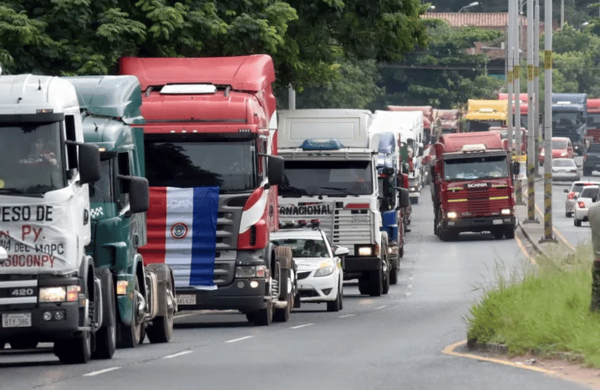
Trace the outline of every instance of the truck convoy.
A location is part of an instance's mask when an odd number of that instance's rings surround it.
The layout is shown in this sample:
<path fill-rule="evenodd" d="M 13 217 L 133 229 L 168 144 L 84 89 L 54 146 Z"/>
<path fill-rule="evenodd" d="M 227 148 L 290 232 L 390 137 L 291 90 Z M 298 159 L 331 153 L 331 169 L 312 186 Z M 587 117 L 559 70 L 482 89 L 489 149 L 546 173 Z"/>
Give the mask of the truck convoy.
<path fill-rule="evenodd" d="M 83 114 L 83 130 L 85 142 L 99 146 L 101 179 L 89 185 L 90 189 L 92 240 L 85 250 L 95 261 L 95 266 L 110 268 L 109 282 L 115 286 L 113 293 L 113 310 L 104 315 L 110 319 L 110 332 L 114 330 L 118 347 L 134 347 L 143 342 L 145 333 L 152 343 L 168 342 L 172 335 L 174 314 L 176 307 L 174 296 L 174 279 L 171 269 L 165 264 L 149 264 L 146 268 L 138 249 L 146 245 L 147 239 L 145 212 L 148 208 L 149 191 L 144 169 L 143 118 L 140 113 L 141 93 L 138 80 L 132 76 L 82 76 L 64 78 L 75 86 Z"/>
<path fill-rule="evenodd" d="M 95 261 L 85 250 L 91 239 L 91 216 L 88 184 L 100 180 L 100 166 L 98 146 L 84 143 L 80 110 L 75 88 L 66 80 L 53 77 L 26 75 L 0 77 L 0 179 L 0 313 L 2 320 L 0 331 L 0 346 L 8 342 L 14 348 L 33 348 L 40 342 L 54 342 L 54 352 L 63 363 L 85 363 L 93 356 L 99 358 L 111 358 L 114 351 L 115 334 L 113 325 L 115 308 L 114 291 L 109 264 Z"/>
<path fill-rule="evenodd" d="M 519 96 L 520 118 L 521 123 L 521 127 L 528 128 L 527 116 L 528 118 L 528 93 L 520 93 Z M 498 93 L 498 100 L 507 101 L 508 99 L 508 93 Z M 513 119 L 515 114 L 514 109 L 515 105 L 513 102 L 513 111 L 512 109 Z"/>
<path fill-rule="evenodd" d="M 321 219 L 320 227 L 328 235 L 333 245 L 346 247 L 350 250 L 343 263 L 344 280 L 359 279 L 359 293 L 374 296 L 386 294 L 389 289 L 391 268 L 388 251 L 388 235 L 380 230 L 382 224 L 378 197 L 379 193 L 376 169 L 379 136 L 370 139 L 368 132 L 371 121 L 371 111 L 363 110 L 329 109 L 280 110 L 279 117 L 278 152 L 285 159 L 284 181 L 279 189 L 280 215 L 281 223 L 291 223 L 299 219 Z"/>
<path fill-rule="evenodd" d="M 552 133 L 553 137 L 566 137 L 570 138 L 577 153 L 581 155 L 587 150 L 586 140 L 587 126 L 587 94 L 574 94 L 552 93 Z"/>
<path fill-rule="evenodd" d="M 488 131 L 490 127 L 506 127 L 508 118 L 508 106 L 507 101 L 499 100 L 479 100 L 469 99 L 467 113 L 465 116 L 466 124 L 466 131 L 471 132 L 475 132 Z"/>
<path fill-rule="evenodd" d="M 141 84 L 142 114 L 146 121 L 144 128 L 146 174 L 150 187 L 150 207 L 148 211 L 148 244 L 139 249 L 146 263 L 165 263 L 173 268 L 178 308 L 185 310 L 240 310 L 254 325 L 268 325 L 273 320 L 286 321 L 292 309 L 296 288 L 291 249 L 284 246 L 277 247 L 270 243 L 269 233 L 278 229 L 277 185 L 283 180 L 283 160 L 275 155 L 277 143 L 275 101 L 271 86 L 275 79 L 273 60 L 267 55 L 213 58 L 141 58 L 127 57 L 120 60 L 119 74 L 137 76 Z"/>
<path fill-rule="evenodd" d="M 512 168 L 511 159 L 498 132 L 470 132 L 459 134 L 444 134 L 435 145 L 436 158 L 432 171 L 432 194 L 434 210 L 434 232 L 443 241 L 456 240 L 460 232 L 475 232 L 490 231 L 498 240 L 504 236 L 509 239 L 515 238 L 515 202 L 513 194 L 513 179 L 511 174 Z"/>

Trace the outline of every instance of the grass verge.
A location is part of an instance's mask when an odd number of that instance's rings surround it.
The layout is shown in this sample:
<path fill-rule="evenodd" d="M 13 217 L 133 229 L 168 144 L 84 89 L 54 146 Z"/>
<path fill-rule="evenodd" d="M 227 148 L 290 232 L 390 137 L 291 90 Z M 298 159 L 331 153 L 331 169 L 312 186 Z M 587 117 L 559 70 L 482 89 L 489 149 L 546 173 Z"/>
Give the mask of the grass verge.
<path fill-rule="evenodd" d="M 491 287 L 484 289 L 484 295 L 470 309 L 466 319 L 468 327 L 468 340 L 483 343 L 494 343 L 505 344 L 511 354 L 534 353 L 540 355 L 553 352 L 570 352 L 581 356 L 591 366 L 600 368 L 600 314 L 589 312 L 591 296 L 591 272 L 593 256 L 590 243 L 578 245 L 574 255 L 568 255 L 564 250 L 558 250 L 549 257 L 538 256 L 535 260 L 538 265 L 524 264 L 517 268 L 507 271 L 502 264 L 496 264 L 495 281 Z"/>

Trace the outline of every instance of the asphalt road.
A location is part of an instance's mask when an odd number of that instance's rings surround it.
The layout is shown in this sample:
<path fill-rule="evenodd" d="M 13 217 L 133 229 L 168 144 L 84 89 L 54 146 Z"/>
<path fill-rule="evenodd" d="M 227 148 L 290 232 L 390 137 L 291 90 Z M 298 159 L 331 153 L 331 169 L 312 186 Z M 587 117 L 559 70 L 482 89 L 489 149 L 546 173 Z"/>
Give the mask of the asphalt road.
<path fill-rule="evenodd" d="M 191 389 L 386 389 L 581 389 L 581 386 L 539 373 L 482 361 L 444 355 L 441 351 L 448 345 L 466 339 L 466 326 L 464 320 L 470 306 L 482 292 L 482 288 L 493 283 L 497 264 L 511 269 L 524 260 L 515 240 L 496 240 L 487 235 L 462 235 L 458 242 L 443 243 L 433 235 L 433 215 L 427 187 L 414 211 L 398 286 L 391 286 L 389 295 L 379 298 L 360 296 L 356 284 L 345 284 L 344 310 L 339 313 L 327 313 L 323 304 L 304 304 L 302 309 L 293 313 L 288 323 L 262 327 L 250 327 L 243 316 L 236 313 L 203 314 L 179 313 L 174 338 L 170 344 L 155 345 L 145 344 L 136 349 L 118 350 L 112 360 L 73 366 L 60 365 L 49 349 L 39 348 L 32 352 L 0 351 L 0 389 L 26 389 Z"/>

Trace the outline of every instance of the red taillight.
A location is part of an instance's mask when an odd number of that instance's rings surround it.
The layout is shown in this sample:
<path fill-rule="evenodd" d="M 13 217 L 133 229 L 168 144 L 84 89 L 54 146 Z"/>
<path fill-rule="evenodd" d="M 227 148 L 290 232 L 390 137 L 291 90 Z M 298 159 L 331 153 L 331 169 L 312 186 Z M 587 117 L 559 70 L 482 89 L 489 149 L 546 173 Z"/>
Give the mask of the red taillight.
<path fill-rule="evenodd" d="M 568 199 L 573 199 L 575 198 L 575 194 L 574 192 L 570 192 L 568 195 Z"/>
<path fill-rule="evenodd" d="M 584 154 L 583 157 L 583 161 L 586 161 L 587 157 L 587 154 Z"/>
<path fill-rule="evenodd" d="M 578 203 L 578 207 L 581 208 L 585 208 L 585 203 L 583 201 L 579 201 Z"/>
<path fill-rule="evenodd" d="M 346 204 L 344 207 L 344 209 L 369 209 L 370 207 L 369 203 L 356 203 L 354 204 Z"/>

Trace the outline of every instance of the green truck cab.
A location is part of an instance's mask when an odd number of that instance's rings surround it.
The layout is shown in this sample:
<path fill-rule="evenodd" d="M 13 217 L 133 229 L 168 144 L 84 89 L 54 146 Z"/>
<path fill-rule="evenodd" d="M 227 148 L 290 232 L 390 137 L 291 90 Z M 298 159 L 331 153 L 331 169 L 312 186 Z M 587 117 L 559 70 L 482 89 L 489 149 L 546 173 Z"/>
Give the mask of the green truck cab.
<path fill-rule="evenodd" d="M 75 86 L 82 109 L 84 142 L 97 145 L 100 151 L 101 167 L 101 179 L 89 187 L 92 238 L 85 251 L 96 260 L 96 266 L 110 268 L 115 290 L 117 312 L 115 316 L 117 345 L 121 347 L 134 347 L 143 342 L 146 333 L 151 343 L 170 341 L 173 329 L 173 316 L 177 308 L 173 293 L 174 280 L 172 270 L 165 264 L 145 264 L 138 248 L 147 243 L 146 218 L 149 200 L 149 190 L 144 169 L 143 118 L 140 111 L 141 95 L 139 82 L 135 76 L 81 76 L 65 78 Z"/>

